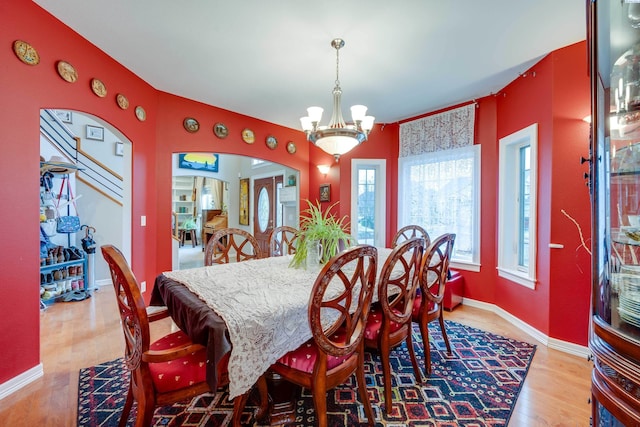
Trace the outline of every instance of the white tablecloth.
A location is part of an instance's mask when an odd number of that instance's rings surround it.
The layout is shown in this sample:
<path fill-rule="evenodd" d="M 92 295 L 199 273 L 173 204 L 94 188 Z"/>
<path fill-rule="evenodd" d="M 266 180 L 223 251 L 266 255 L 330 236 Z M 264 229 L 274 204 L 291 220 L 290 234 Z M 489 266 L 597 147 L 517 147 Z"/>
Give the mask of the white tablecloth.
<path fill-rule="evenodd" d="M 230 399 L 238 396 L 249 390 L 266 370 L 284 354 L 297 348 L 312 337 L 308 322 L 307 308 L 311 290 L 319 271 L 312 271 L 288 267 L 292 256 L 284 256 L 184 270 L 164 272 L 166 277 L 180 282 L 197 295 L 226 322 L 232 347 L 229 361 Z M 384 262 L 390 253 L 390 249 L 378 248 L 378 276 Z"/>

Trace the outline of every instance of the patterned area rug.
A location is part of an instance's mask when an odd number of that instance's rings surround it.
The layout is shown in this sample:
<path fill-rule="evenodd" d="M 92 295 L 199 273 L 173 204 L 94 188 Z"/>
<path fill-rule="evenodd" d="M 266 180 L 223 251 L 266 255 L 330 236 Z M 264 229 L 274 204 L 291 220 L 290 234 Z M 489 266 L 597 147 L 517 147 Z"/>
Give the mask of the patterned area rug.
<path fill-rule="evenodd" d="M 368 392 L 376 417 L 376 426 L 453 426 L 494 427 L 507 425 L 535 351 L 534 345 L 510 339 L 447 320 L 447 331 L 453 350 L 453 355 L 449 357 L 438 326 L 431 327 L 432 373 L 425 384 L 416 384 L 408 351 L 404 345 L 395 349 L 391 355 L 394 401 L 392 414 L 387 416 L 384 410 L 383 376 L 378 355 L 366 353 L 366 372 Z M 78 426 L 117 426 L 126 397 L 128 378 L 122 359 L 116 360 L 81 370 L 79 382 Z M 215 394 L 206 394 L 174 405 L 157 408 L 153 422 L 153 426 L 230 426 L 234 402 L 228 400 L 228 394 L 222 390 Z M 329 426 L 366 425 L 366 417 L 358 399 L 355 375 L 349 382 L 327 393 Z M 310 393 L 303 389 L 296 400 L 296 422 L 290 426 L 313 426 L 315 421 L 313 405 Z M 419 364 L 423 367 L 423 350 L 417 325 L 414 325 L 414 343 Z M 252 415 L 256 404 L 250 399 L 243 415 L 243 425 L 256 425 Z M 134 426 L 135 405 L 127 426 Z"/>

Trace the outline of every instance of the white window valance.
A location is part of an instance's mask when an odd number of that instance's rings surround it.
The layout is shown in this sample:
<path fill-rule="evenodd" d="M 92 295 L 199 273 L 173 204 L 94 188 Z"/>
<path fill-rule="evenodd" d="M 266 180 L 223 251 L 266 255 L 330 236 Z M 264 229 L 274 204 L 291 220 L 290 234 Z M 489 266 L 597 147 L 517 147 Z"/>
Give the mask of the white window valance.
<path fill-rule="evenodd" d="M 399 157 L 404 157 L 418 155 L 426 153 L 464 147 L 473 145 L 474 141 L 475 107 L 474 103 L 462 107 L 401 124 L 400 129 L 400 144 Z"/>

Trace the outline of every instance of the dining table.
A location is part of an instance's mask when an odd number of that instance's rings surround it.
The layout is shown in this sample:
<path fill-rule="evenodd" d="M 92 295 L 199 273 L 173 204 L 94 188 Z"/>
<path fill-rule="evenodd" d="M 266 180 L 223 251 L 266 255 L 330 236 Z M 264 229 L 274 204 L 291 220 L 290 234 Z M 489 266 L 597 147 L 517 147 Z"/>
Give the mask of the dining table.
<path fill-rule="evenodd" d="M 156 278 L 149 305 L 165 305 L 173 320 L 193 341 L 206 347 L 207 355 L 207 380 L 212 390 L 216 390 L 220 379 L 216 368 L 220 360 L 229 352 L 228 371 L 230 400 L 248 392 L 273 363 L 288 352 L 296 349 L 312 337 L 308 319 L 308 304 L 313 286 L 322 266 L 307 268 L 297 268 L 290 266 L 293 255 L 285 255 L 183 270 L 165 271 Z M 377 278 L 392 249 L 378 248 Z"/>

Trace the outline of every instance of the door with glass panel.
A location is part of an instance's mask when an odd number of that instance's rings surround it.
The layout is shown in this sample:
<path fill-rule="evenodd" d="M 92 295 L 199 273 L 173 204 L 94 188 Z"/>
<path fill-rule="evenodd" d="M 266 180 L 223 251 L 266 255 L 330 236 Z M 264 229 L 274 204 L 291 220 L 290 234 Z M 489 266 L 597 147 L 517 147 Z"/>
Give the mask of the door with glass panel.
<path fill-rule="evenodd" d="M 352 166 L 351 232 L 359 244 L 369 244 L 381 247 L 385 245 L 386 227 L 385 203 L 386 173 L 386 164 L 384 160 L 374 159 L 352 159 Z"/>
<path fill-rule="evenodd" d="M 264 256 L 269 253 L 269 237 L 271 232 L 278 224 L 278 204 L 276 198 L 276 189 L 282 185 L 282 176 L 275 176 L 266 178 L 256 179 L 254 182 L 254 235 Z"/>

